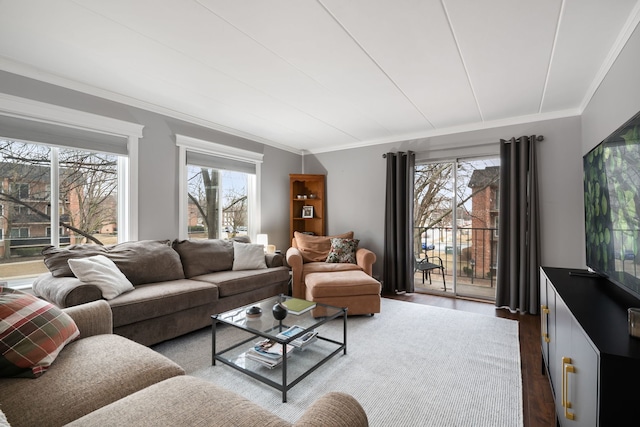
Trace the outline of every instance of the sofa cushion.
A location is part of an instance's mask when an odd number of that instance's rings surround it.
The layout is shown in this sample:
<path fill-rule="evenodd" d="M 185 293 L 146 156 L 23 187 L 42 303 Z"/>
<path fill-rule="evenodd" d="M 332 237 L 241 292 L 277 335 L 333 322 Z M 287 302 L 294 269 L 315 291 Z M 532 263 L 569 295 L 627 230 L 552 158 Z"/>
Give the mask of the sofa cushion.
<path fill-rule="evenodd" d="M 3 410 L 11 424 L 17 426 L 61 426 L 93 411 L 158 382 L 185 373 L 182 368 L 164 356 L 140 344 L 114 334 L 103 334 L 80 339 L 66 346 L 46 374 L 34 380 L 14 378 L 0 380 L 0 392 Z"/>
<path fill-rule="evenodd" d="M 222 271 L 194 277 L 191 279 L 217 285 L 220 298 L 221 298 L 262 289 L 271 284 L 283 283 L 289 281 L 289 269 L 285 267 L 278 267 L 274 268 L 253 270 L 231 271 Z"/>
<path fill-rule="evenodd" d="M 69 259 L 68 262 L 70 268 L 76 277 L 84 283 L 92 284 L 96 286 L 101 290 L 103 298 L 108 299 L 112 299 L 125 292 L 133 290 L 134 287 L 124 274 L 120 271 L 113 261 L 103 255 L 97 255 L 85 258 Z"/>
<path fill-rule="evenodd" d="M 303 258 L 304 262 L 311 262 L 326 261 L 326 260 L 331 248 L 331 238 L 345 238 L 352 239 L 354 234 L 352 231 L 340 235 L 330 236 L 314 236 L 298 232 L 294 232 L 295 243 Z"/>
<path fill-rule="evenodd" d="M 303 270 L 303 280 L 306 274 L 317 272 L 324 272 L 347 271 L 363 271 L 362 267 L 356 264 L 348 263 L 338 263 L 316 262 L 309 263 L 305 263 Z"/>
<path fill-rule="evenodd" d="M 234 258 L 232 270 L 238 271 L 239 270 L 251 270 L 268 268 L 267 267 L 265 259 L 264 245 L 241 243 L 233 241 L 234 254 Z"/>
<path fill-rule="evenodd" d="M 210 283 L 186 279 L 145 284 L 136 287 L 135 291 L 123 294 L 114 299 L 109 301 L 113 314 L 113 324 L 114 328 L 174 313 L 199 306 L 214 303 L 218 298 L 218 289 Z"/>
<path fill-rule="evenodd" d="M 188 240 L 174 240 L 173 247 L 180 257 L 183 266 L 185 277 L 190 278 L 200 275 L 225 270 L 231 270 L 233 266 L 233 241 L 229 240 L 215 239 L 192 239 Z"/>
<path fill-rule="evenodd" d="M 358 247 L 359 241 L 358 239 L 331 238 L 331 248 L 326 260 L 326 262 L 333 263 L 351 263 L 356 264 L 356 252 Z"/>
<path fill-rule="evenodd" d="M 51 365 L 65 345 L 79 336 L 79 330 L 71 317 L 53 305 L 32 295 L 6 287 L 0 287 L 0 377 L 25 377 L 36 378 L 43 374 Z"/>
<path fill-rule="evenodd" d="M 170 240 L 143 240 L 103 246 L 87 244 L 81 245 L 73 245 L 66 248 L 56 248 L 52 246 L 44 249 L 42 252 L 45 264 L 55 277 L 68 276 L 75 276 L 68 265 L 68 259 L 83 258 L 96 255 L 104 255 L 113 261 L 133 285 L 163 281 L 174 280 L 184 278 L 184 274 L 179 254 L 172 249 Z"/>
<path fill-rule="evenodd" d="M 253 402 L 229 390 L 220 387 L 209 381 L 190 376 L 177 376 L 156 384 L 100 409 L 72 423 L 67 427 L 118 426 L 207 426 L 211 427 L 242 426 L 254 426 L 283 427 L 292 425 Z"/>

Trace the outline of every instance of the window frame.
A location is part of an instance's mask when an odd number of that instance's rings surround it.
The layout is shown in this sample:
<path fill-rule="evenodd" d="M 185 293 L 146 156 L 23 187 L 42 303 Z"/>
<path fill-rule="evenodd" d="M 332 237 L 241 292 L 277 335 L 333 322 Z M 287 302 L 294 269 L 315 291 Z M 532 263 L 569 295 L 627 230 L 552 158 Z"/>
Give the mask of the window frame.
<path fill-rule="evenodd" d="M 180 239 L 188 239 L 188 212 L 187 151 L 231 160 L 255 164 L 255 180 L 248 179 L 247 195 L 249 199 L 248 222 L 250 240 L 255 241 L 257 234 L 261 234 L 261 191 L 261 167 L 263 160 L 263 154 L 241 149 L 183 135 L 176 134 L 176 144 L 178 148 L 179 201 L 178 224 L 178 235 Z"/>
<path fill-rule="evenodd" d="M 114 153 L 118 155 L 118 219 L 123 223 L 118 225 L 118 241 L 138 240 L 138 163 L 139 157 L 138 150 L 139 140 L 143 135 L 143 125 L 124 121 L 55 105 L 0 93 L 0 116 L 12 117 L 33 122 L 40 125 L 49 125 L 78 130 L 94 134 L 120 137 L 126 141 L 126 155 Z M 48 144 L 41 141 L 21 140 L 17 139 L 22 142 L 47 145 L 53 147 L 105 152 L 105 150 L 96 148 L 89 140 L 85 146 L 78 147 Z M 51 198 L 52 223 L 57 224 L 59 212 L 59 204 L 57 198 Z M 52 227 L 52 242 L 59 243 L 59 234 L 56 227 Z M 58 188 L 57 175 L 52 173 L 51 188 Z M 12 140 L 16 138 L 7 138 Z"/>

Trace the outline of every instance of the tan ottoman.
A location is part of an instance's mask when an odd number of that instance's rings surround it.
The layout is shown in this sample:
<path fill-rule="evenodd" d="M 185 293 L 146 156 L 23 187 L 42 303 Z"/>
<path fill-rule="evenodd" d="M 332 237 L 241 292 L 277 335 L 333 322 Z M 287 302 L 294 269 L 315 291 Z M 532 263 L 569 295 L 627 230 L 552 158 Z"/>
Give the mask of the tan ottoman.
<path fill-rule="evenodd" d="M 380 300 L 381 284 L 376 280 L 362 271 L 344 271 L 309 273 L 305 276 L 306 292 L 305 298 L 308 300 L 339 307 L 348 307 L 347 315 L 375 314 L 380 312 Z M 323 315 L 318 311 L 313 312 L 315 316 Z"/>

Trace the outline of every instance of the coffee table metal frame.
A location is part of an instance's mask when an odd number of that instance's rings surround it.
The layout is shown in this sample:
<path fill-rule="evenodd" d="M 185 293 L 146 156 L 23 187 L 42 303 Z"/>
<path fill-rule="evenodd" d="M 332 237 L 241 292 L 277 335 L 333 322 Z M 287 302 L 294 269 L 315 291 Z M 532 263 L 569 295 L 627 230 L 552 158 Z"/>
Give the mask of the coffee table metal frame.
<path fill-rule="evenodd" d="M 324 309 L 326 316 L 316 318 L 312 318 L 312 311 L 297 315 L 289 314 L 284 320 L 278 321 L 274 320 L 270 327 L 265 330 L 253 329 L 251 324 L 244 315 L 245 311 L 250 307 L 258 305 L 265 307 L 261 316 L 269 316 L 273 318 L 270 308 L 276 303 L 291 298 L 285 295 L 281 295 L 260 301 L 219 314 L 212 315 L 212 365 L 219 361 L 255 379 L 281 391 L 283 403 L 287 401 L 287 391 L 297 384 L 341 351 L 347 355 L 347 309 L 317 303 L 317 307 Z M 343 337 L 342 342 L 325 337 L 319 333 L 316 338 L 336 346 L 336 348 L 300 375 L 294 381 L 288 382 L 287 371 L 289 357 L 283 357 L 282 363 L 273 369 L 281 369 L 281 382 L 279 383 L 255 371 L 234 362 L 232 358 L 228 358 L 223 355 L 250 342 L 255 342 L 256 338 L 260 337 L 273 340 L 285 346 L 306 333 L 307 331 L 316 329 L 339 316 L 343 316 Z M 216 327 L 218 322 L 229 325 L 249 333 L 250 337 L 219 351 L 216 348 Z M 287 339 L 277 338 L 277 334 L 291 326 L 299 323 L 307 323 L 302 326 L 305 330 Z M 290 357 L 304 357 L 304 352 L 297 352 Z M 305 322 L 301 322 L 302 316 L 306 316 Z"/>

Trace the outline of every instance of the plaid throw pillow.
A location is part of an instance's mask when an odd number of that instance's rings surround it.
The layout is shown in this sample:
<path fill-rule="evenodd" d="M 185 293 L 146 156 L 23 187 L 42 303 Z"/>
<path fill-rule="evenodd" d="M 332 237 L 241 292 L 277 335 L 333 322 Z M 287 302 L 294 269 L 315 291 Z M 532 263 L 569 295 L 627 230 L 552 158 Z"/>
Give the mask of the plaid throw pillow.
<path fill-rule="evenodd" d="M 36 378 L 45 372 L 65 345 L 79 336 L 79 331 L 73 319 L 57 307 L 32 295 L 6 287 L 0 286 L 0 377 L 23 377 Z"/>
<path fill-rule="evenodd" d="M 360 239 L 335 238 L 331 238 L 331 249 L 327 257 L 326 262 L 331 263 L 350 263 L 357 264 L 356 253 Z"/>

